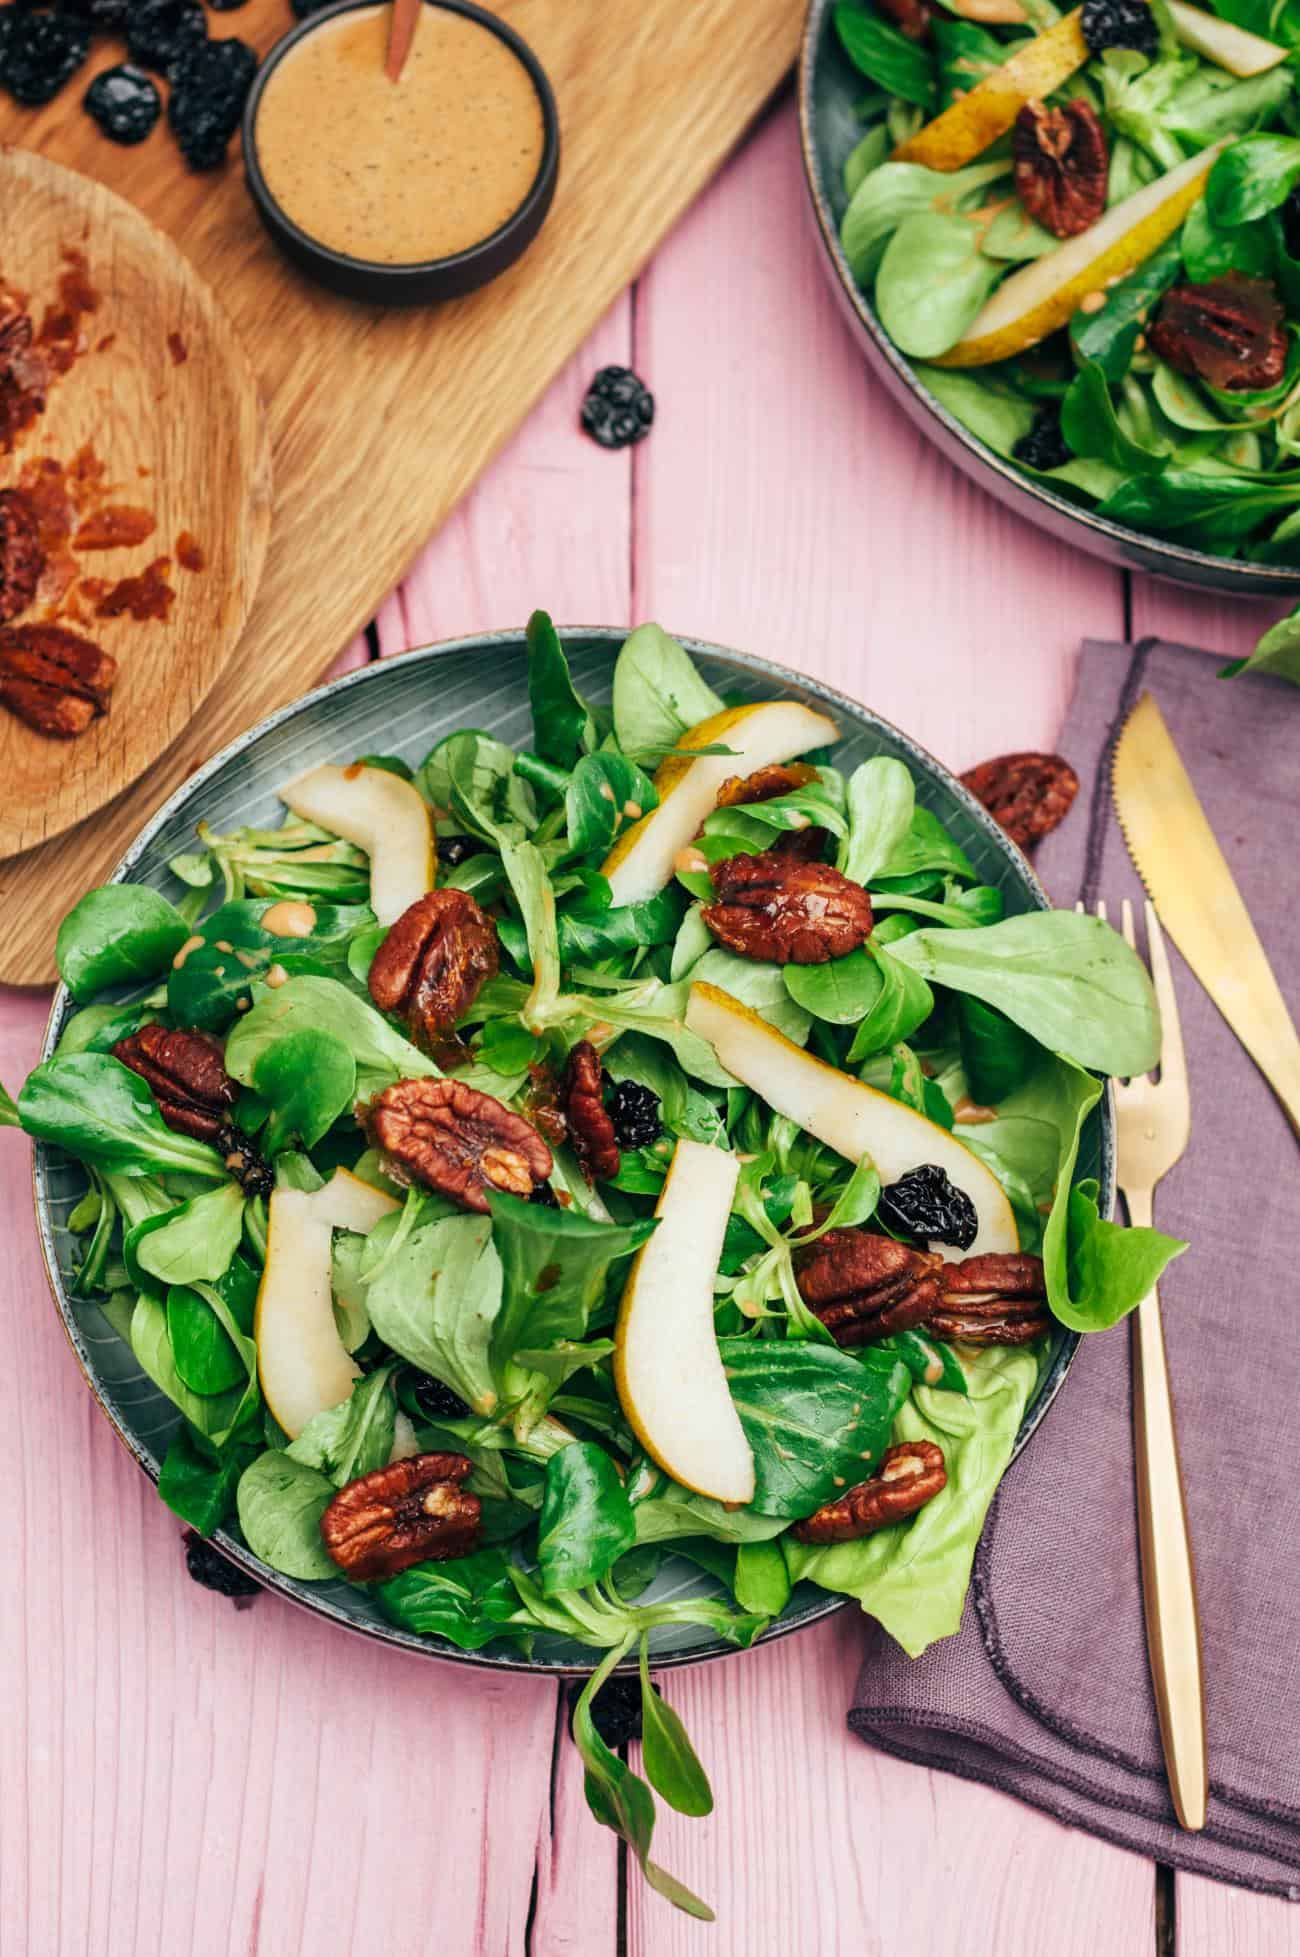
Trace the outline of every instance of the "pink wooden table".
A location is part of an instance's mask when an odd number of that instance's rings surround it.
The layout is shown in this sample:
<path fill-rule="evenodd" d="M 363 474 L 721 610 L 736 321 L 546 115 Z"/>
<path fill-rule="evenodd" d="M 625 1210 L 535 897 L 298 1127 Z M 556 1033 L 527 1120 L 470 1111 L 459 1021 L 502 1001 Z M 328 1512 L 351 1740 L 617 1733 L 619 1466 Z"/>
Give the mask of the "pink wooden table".
<path fill-rule="evenodd" d="M 10 1957 L 418 1957 L 642 1957 L 1110 1957 L 1279 1957 L 1300 1945 L 1300 1917 L 1291 1906 L 1193 1878 L 1162 1881 L 1148 1862 L 1068 1830 L 998 1794 L 870 1752 L 843 1724 L 861 1641 L 851 1609 L 810 1633 L 668 1680 L 719 1796 L 710 1821 L 660 1820 L 662 1860 L 718 1908 L 717 1928 L 691 1923 L 621 1875 L 614 1845 L 587 1815 L 553 1684 L 483 1675 L 368 1647 L 267 1596 L 242 1614 L 188 1581 L 178 1530 L 95 1411 L 49 1304 L 31 1222 L 26 1140 L 5 1132 L 1 1253 L 12 1359 L 0 1376 L 5 1491 L 0 1503 L 4 1717 L 0 1722 L 0 1948 Z M 824 286 L 805 221 L 793 111 L 776 110 L 614 311 L 380 614 L 383 652 L 474 629 L 517 625 L 540 603 L 563 623 L 659 621 L 818 673 L 902 724 L 956 768 L 1015 747 L 1050 746 L 1059 729 L 1080 636 L 1156 632 L 1240 653 L 1261 627 L 1259 608 L 1128 580 L 1024 528 L 926 448 L 864 371 Z M 660 415 L 651 439 L 629 456 L 602 453 L 577 432 L 578 402 L 594 367 L 633 363 L 656 390 Z M 35 1058 L 47 1000 L 10 993 L 0 1006 L 0 1077 L 14 1087 Z"/>

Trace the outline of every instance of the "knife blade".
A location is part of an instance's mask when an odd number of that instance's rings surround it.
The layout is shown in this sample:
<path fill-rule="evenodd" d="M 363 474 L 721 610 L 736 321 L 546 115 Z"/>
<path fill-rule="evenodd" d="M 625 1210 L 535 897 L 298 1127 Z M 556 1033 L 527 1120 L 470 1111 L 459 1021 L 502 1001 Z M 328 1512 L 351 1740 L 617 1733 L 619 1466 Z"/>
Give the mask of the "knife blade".
<path fill-rule="evenodd" d="M 1247 1052 L 1264 1074 L 1300 1137 L 1300 1038 L 1238 888 L 1153 696 L 1143 694 L 1120 732 L 1112 760 L 1112 790 L 1122 832 L 1137 869 L 1171 938 Z"/>

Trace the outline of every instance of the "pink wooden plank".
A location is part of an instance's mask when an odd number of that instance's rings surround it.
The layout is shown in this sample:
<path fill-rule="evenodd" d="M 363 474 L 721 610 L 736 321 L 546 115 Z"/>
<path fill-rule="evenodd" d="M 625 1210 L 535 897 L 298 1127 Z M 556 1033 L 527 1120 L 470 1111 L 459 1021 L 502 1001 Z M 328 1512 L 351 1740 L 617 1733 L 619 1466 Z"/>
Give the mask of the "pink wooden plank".
<path fill-rule="evenodd" d="M 317 1949 L 409 1957 L 435 1947 L 485 1957 L 522 1957 L 535 1908 L 534 1951 L 613 1951 L 617 1872 L 612 1844 L 576 1812 L 582 1797 L 570 1763 L 562 1757 L 551 1804 L 557 1687 L 394 1655 L 330 1629 L 268 1596 L 242 1614 L 191 1584 L 183 1570 L 178 1529 L 95 1410 L 50 1306 L 32 1231 L 26 1141 L 1 1134 L 0 1270 L 10 1311 L 20 1314 L 23 1363 L 0 1379 L 0 1417 L 10 1441 L 13 1498 L 0 1506 L 0 1552 L 21 1608 L 4 1614 L 0 1652 L 11 1711 L 0 1727 L 0 1916 L 17 1953 L 112 1951 L 114 1957 Z M 568 616 L 623 619 L 628 609 L 629 464 L 591 450 L 573 428 L 586 368 L 627 354 L 627 307 L 616 311 L 420 567 L 410 601 L 414 637 L 521 620 L 541 600 Z M 0 1000 L 0 1077 L 15 1088 L 35 1058 L 46 1002 L 12 993 Z M 538 520 L 541 502 L 576 512 L 566 529 Z M 367 656 L 360 640 L 336 664 L 341 671 Z"/>
<path fill-rule="evenodd" d="M 1161 580 L 1136 577 L 1133 584 L 1132 631 L 1134 639 L 1153 633 L 1171 641 L 1223 652 L 1225 659 L 1248 654 L 1264 630 L 1293 607 L 1286 599 L 1257 600 L 1194 590 Z"/>
<path fill-rule="evenodd" d="M 1177 1878 L 1176 1957 L 1293 1957 L 1300 1944 L 1300 1910 L 1295 1902 L 1255 1894 L 1194 1876 Z"/>
<path fill-rule="evenodd" d="M 719 1919 L 714 1929 L 678 1915 L 636 1881 L 629 1886 L 629 1951 L 661 1957 L 700 1957 L 718 1949 L 768 1957 L 793 1951 L 825 1957 L 987 1957 L 1095 1957 L 1099 1950 L 1146 1957 L 1154 1947 L 1153 1880 L 1149 1863 L 1056 1824 L 1001 1795 L 944 1774 L 926 1772 L 873 1751 L 848 1735 L 843 1722 L 859 1658 L 860 1638 L 850 1610 L 827 1624 L 740 1658 L 664 1677 L 664 1694 L 682 1715 L 713 1778 L 718 1806 L 706 1821 L 684 1819 L 661 1809 L 655 1856 L 712 1904 Z"/>
<path fill-rule="evenodd" d="M 869 380 L 821 279 L 804 211 L 792 113 L 781 110 L 681 225 L 641 282 L 635 362 L 659 397 L 655 431 L 636 454 L 634 616 L 764 653 L 828 678 L 907 727 L 953 765 L 1057 735 L 1079 637 L 1122 631 L 1121 583 L 1115 574 L 1025 528 L 943 463 Z M 629 1898 L 629 1950 L 661 1957 L 700 1950 L 928 1953 L 1023 1952 L 1069 1957 L 1102 1948 L 1149 1951 L 1154 1934 L 1151 1867 L 979 1788 L 872 1754 L 844 1726 L 860 1639 L 852 1612 L 828 1628 L 666 1681 L 713 1771 L 719 1811 L 710 1822 L 661 1821 L 661 1858 L 720 1907 L 720 1932 L 689 1924 L 633 1882 Z"/>

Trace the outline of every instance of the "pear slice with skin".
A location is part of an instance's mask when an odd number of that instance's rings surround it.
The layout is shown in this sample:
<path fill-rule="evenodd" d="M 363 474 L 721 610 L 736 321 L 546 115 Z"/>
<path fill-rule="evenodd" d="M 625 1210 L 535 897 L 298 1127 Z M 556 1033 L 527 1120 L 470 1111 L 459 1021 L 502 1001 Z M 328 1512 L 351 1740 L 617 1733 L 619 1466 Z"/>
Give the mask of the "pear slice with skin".
<path fill-rule="evenodd" d="M 255 1327 L 260 1385 L 269 1411 L 292 1440 L 314 1415 L 347 1399 L 361 1371 L 340 1340 L 334 1317 L 331 1279 L 332 1233 L 337 1228 L 364 1233 L 399 1206 L 395 1199 L 339 1169 L 329 1183 L 313 1193 L 276 1188 L 269 1201 L 266 1262 L 256 1302 Z"/>
<path fill-rule="evenodd" d="M 830 718 L 796 701 L 767 701 L 731 707 L 688 730 L 677 743 L 679 748 L 697 749 L 720 743 L 733 751 L 724 755 L 674 755 L 663 762 L 653 777 L 659 804 L 623 833 L 601 867 L 612 888 L 615 906 L 649 899 L 674 877 L 677 854 L 693 840 L 706 816 L 713 810 L 722 782 L 796 757 L 839 740 L 839 728 Z"/>
<path fill-rule="evenodd" d="M 278 790 L 281 798 L 296 815 L 331 830 L 370 855 L 371 905 L 380 924 L 391 925 L 410 905 L 433 888 L 436 862 L 434 832 L 429 808 L 411 784 L 389 770 L 353 764 L 345 768 L 326 763 L 307 771 Z"/>
<path fill-rule="evenodd" d="M 1269 71 L 1287 59 L 1288 50 L 1199 8 L 1183 4 L 1183 0 L 1169 0 L 1169 10 L 1178 39 L 1183 45 L 1237 77 L 1247 79 Z"/>
<path fill-rule="evenodd" d="M 931 364 L 955 368 L 983 366 L 1019 355 L 1068 322 L 1086 299 L 1129 275 L 1175 232 L 1202 193 L 1212 165 L 1228 143 L 1214 145 L 1112 207 L 1093 226 L 1017 270 L 996 289 L 961 339 Z"/>
<path fill-rule="evenodd" d="M 735 1154 L 680 1138 L 657 1206 L 658 1228 L 636 1257 L 624 1292 L 616 1330 L 614 1372 L 618 1396 L 628 1422 L 651 1458 L 680 1484 L 724 1503 L 746 1504 L 754 1498 L 755 1474 L 752 1452 L 730 1394 L 716 1339 L 713 1286 L 740 1166 Z"/>
<path fill-rule="evenodd" d="M 686 1014 L 686 1026 L 713 1047 L 720 1064 L 774 1108 L 853 1163 L 868 1154 L 886 1186 L 922 1165 L 935 1164 L 973 1201 L 978 1221 L 978 1237 L 965 1251 L 939 1243 L 931 1246 L 951 1262 L 963 1256 L 1018 1251 L 1019 1238 L 1011 1206 L 999 1182 L 986 1165 L 947 1130 L 905 1104 L 832 1067 L 788 1041 L 756 1013 L 715 986 L 697 980 L 692 986 Z"/>
<path fill-rule="evenodd" d="M 970 162 L 1010 129 L 1026 102 L 1048 98 L 1091 56 L 1082 32 L 1081 9 L 1076 9 L 1042 32 L 923 127 L 893 152 L 890 161 L 915 163 L 942 172 L 954 172 Z"/>

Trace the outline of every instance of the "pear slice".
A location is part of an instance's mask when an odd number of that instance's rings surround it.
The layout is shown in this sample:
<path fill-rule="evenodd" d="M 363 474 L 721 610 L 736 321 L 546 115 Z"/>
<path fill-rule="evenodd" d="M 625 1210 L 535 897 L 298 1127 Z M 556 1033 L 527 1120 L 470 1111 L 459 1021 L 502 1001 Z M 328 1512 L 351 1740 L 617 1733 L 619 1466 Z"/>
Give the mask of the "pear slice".
<path fill-rule="evenodd" d="M 732 707 L 698 724 L 679 739 L 679 748 L 698 749 L 721 742 L 733 751 L 724 755 L 676 755 L 662 762 L 654 778 L 659 805 L 623 832 L 601 869 L 611 884 L 615 906 L 649 899 L 673 878 L 677 854 L 690 843 L 715 805 L 718 790 L 729 777 L 743 776 L 838 741 L 839 729 L 830 718 L 795 701 L 766 701 Z"/>
<path fill-rule="evenodd" d="M 1105 296 L 1106 288 L 1132 272 L 1175 232 L 1201 194 L 1212 165 L 1227 143 L 1221 141 L 1112 207 L 1094 225 L 1011 274 L 991 296 L 961 339 L 932 363 L 939 367 L 985 366 L 1018 355 L 1066 324 L 1089 295 Z"/>
<path fill-rule="evenodd" d="M 1182 0 L 1170 0 L 1169 9 L 1178 39 L 1199 55 L 1236 76 L 1245 79 L 1267 72 L 1287 60 L 1288 50 L 1201 9 L 1184 4 Z"/>
<path fill-rule="evenodd" d="M 436 857 L 430 810 L 412 784 L 387 770 L 354 764 L 345 768 L 325 763 L 306 772 L 278 790 L 281 798 L 296 815 L 330 830 L 367 852 L 371 861 L 371 905 L 380 924 L 391 925 L 414 902 L 433 888 Z"/>
<path fill-rule="evenodd" d="M 348 1397 L 361 1371 L 340 1340 L 334 1317 L 331 1281 L 332 1231 L 336 1228 L 367 1232 L 382 1216 L 399 1207 L 395 1199 L 339 1169 L 329 1183 L 313 1193 L 277 1188 L 270 1197 L 265 1268 L 257 1297 L 255 1323 L 259 1376 L 264 1399 L 275 1420 L 295 1440 L 314 1414 L 335 1406 Z"/>
<path fill-rule="evenodd" d="M 740 1167 L 737 1156 L 693 1141 L 679 1139 L 657 1207 L 659 1226 L 634 1261 L 619 1311 L 614 1359 L 616 1387 L 625 1416 L 649 1455 L 680 1484 L 725 1503 L 751 1502 L 755 1487 L 754 1458 L 729 1392 L 715 1333 L 713 1284 Z"/>
<path fill-rule="evenodd" d="M 925 1164 L 937 1164 L 973 1202 L 979 1224 L 976 1240 L 966 1251 L 934 1245 L 950 1262 L 961 1256 L 1018 1251 L 1019 1239 L 1011 1206 L 1001 1186 L 987 1166 L 948 1131 L 914 1109 L 815 1058 L 786 1039 L 757 1014 L 718 987 L 699 981 L 693 983 L 685 1017 L 688 1028 L 712 1045 L 722 1066 L 769 1104 L 850 1161 L 870 1155 L 884 1185 Z"/>
<path fill-rule="evenodd" d="M 922 128 L 893 152 L 891 161 L 916 163 L 941 172 L 953 172 L 971 161 L 1010 129 L 1025 102 L 1046 99 L 1091 57 L 1081 26 L 1081 9 L 1076 9 L 1046 29 Z"/>

